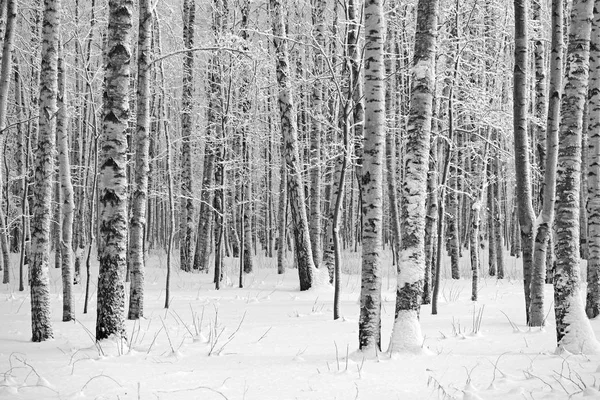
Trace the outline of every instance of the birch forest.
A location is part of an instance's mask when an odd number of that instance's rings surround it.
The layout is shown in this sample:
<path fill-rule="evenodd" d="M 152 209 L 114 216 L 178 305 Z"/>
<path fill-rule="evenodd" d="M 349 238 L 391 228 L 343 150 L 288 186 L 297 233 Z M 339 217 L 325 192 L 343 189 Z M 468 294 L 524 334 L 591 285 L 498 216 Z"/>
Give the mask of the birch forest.
<path fill-rule="evenodd" d="M 585 365 L 600 361 L 600 221 L 600 0 L 88 0 L 0 0 L 0 264 L 3 281 L 0 309 L 0 390 L 18 398 L 67 398 L 71 392 L 97 399 L 100 376 L 113 391 L 101 398 L 286 398 L 278 389 L 253 389 L 249 382 L 216 383 L 234 363 L 223 361 L 288 331 L 292 350 L 282 336 L 267 353 L 293 351 L 324 383 L 315 390 L 292 385 L 291 398 L 420 398 L 423 393 L 443 399 L 516 398 L 542 393 L 600 396 L 600 387 Z M 184 396 L 181 382 L 172 389 L 101 368 L 79 376 L 75 353 L 90 346 L 101 362 L 113 343 L 119 356 L 143 345 L 140 372 L 158 373 L 145 363 L 161 344 L 172 363 L 181 362 L 196 342 L 205 343 L 199 357 L 225 354 L 206 383 L 198 382 Z M 454 366 L 456 377 L 445 380 L 434 359 L 461 349 L 443 346 L 471 329 L 471 343 L 486 337 L 485 324 L 490 335 L 503 329 L 505 342 L 477 343 L 469 355 L 490 357 L 488 361 Z M 409 360 L 422 367 L 424 392 L 397 381 L 392 392 L 378 392 L 365 371 L 396 371 Z M 54 342 L 80 383 L 64 387 L 42 376 L 60 377 L 51 364 L 34 366 L 32 342 Z M 521 369 L 530 383 L 501 388 L 497 378 L 510 363 L 503 359 L 523 352 L 546 357 Z M 349 372 L 333 393 L 324 390 L 327 375 L 345 370 Z M 489 393 L 474 394 L 477 375 L 493 375 Z M 298 321 L 285 332 L 277 313 Z M 266 303 L 272 304 L 252 319 L 250 306 Z M 570 357 L 580 357 L 579 369 L 564 371 Z M 186 369 L 211 374 L 187 360 Z M 382 360 L 402 360 L 387 367 L 376 364 Z M 323 352 L 310 348 L 315 342 L 326 343 Z M 70 342 L 79 336 L 88 341 L 78 346 Z M 14 334 L 25 344 L 11 345 Z"/>

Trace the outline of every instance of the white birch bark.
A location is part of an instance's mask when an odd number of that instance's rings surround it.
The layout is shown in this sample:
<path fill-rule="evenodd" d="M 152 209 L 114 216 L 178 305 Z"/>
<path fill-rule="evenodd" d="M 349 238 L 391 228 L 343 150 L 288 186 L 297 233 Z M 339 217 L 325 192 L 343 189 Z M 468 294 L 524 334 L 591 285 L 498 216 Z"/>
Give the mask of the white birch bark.
<path fill-rule="evenodd" d="M 552 47 L 550 59 L 549 103 L 544 154 L 544 169 L 543 204 L 535 239 L 534 258 L 532 270 L 532 280 L 531 284 L 532 296 L 530 308 L 530 326 L 541 326 L 545 320 L 544 303 L 544 294 L 543 290 L 546 278 L 546 270 L 547 252 L 554 216 L 556 185 L 556 168 L 558 152 L 558 134 L 560 118 L 560 104 L 562 88 L 563 42 L 563 7 L 562 0 L 552 0 Z"/>
<path fill-rule="evenodd" d="M 404 181 L 402 185 L 401 216 L 402 245 L 399 254 L 399 271 L 397 283 L 395 318 L 389 349 L 390 354 L 420 351 L 423 342 L 419 319 L 424 280 L 425 260 L 424 238 L 425 234 L 426 200 L 427 195 L 426 191 L 433 103 L 435 50 L 437 31 L 437 16 L 440 0 L 419 0 L 417 7 L 417 28 L 411 80 L 412 88 L 407 130 L 406 149 L 404 165 Z"/>
<path fill-rule="evenodd" d="M 4 144 L 6 136 L 4 129 L 6 125 L 7 101 L 8 97 L 12 62 L 11 54 L 14 41 L 17 10 L 17 0 L 8 0 L 6 4 L 6 23 L 4 33 L 4 42 L 2 48 L 2 54 L 4 55 L 1 60 L 0 69 L 0 149 L 4 149 Z M 0 249 L 2 253 L 2 264 L 4 268 L 3 277 L 3 283 L 9 283 L 10 279 L 10 266 L 8 242 L 8 233 L 6 229 L 5 222 L 4 208 L 0 206 Z M 4 198 L 3 192 L 4 188 L 2 173 L 0 173 L 0 199 Z"/>
<path fill-rule="evenodd" d="M 531 298 L 530 290 L 531 272 L 533 257 L 533 228 L 535 217 L 532 202 L 530 157 L 527 127 L 528 122 L 527 113 L 528 102 L 527 69 L 529 61 L 528 55 L 527 14 L 528 7 L 526 0 L 514 0 L 515 22 L 515 44 L 514 55 L 515 59 L 513 97 L 514 148 L 516 183 L 518 212 L 523 260 L 523 273 L 526 319 L 529 324 L 529 310 Z"/>
<path fill-rule="evenodd" d="M 580 268 L 579 215 L 580 209 L 579 198 L 581 171 L 581 142 L 584 104 L 587 97 L 587 87 L 589 71 L 589 50 L 594 1 L 590 0 L 574 0 L 571 11 L 569 33 L 569 43 L 567 48 L 564 92 L 561 102 L 561 121 L 559 131 L 559 141 L 556 194 L 556 268 L 554 276 L 554 307 L 556 324 L 557 346 L 573 353 L 600 353 L 600 345 L 596 340 L 591 327 L 585 316 L 581 295 Z"/>
<path fill-rule="evenodd" d="M 74 309 L 72 293 L 73 283 L 73 263 L 72 242 L 74 205 L 74 201 L 73 197 L 74 193 L 71 172 L 70 153 L 69 148 L 68 117 L 65 86 L 66 86 L 66 75 L 64 67 L 63 51 L 61 48 L 61 55 L 58 60 L 58 87 L 57 142 L 59 170 L 60 186 L 62 194 L 61 210 L 62 216 L 61 243 L 61 262 L 63 293 L 63 313 L 62 318 L 64 322 L 74 319 Z"/>
<path fill-rule="evenodd" d="M 128 97 L 130 74 L 133 0 L 114 0 L 109 3 L 109 14 L 107 40 L 103 119 L 101 140 L 99 201 L 100 205 L 100 234 L 98 244 L 100 264 L 97 294 L 97 304 L 96 339 L 100 340 L 114 335 L 121 336 L 125 334 L 124 314 L 125 308 L 125 283 L 127 227 L 127 189 L 126 162 L 127 142 L 126 133 L 130 113 Z"/>
<path fill-rule="evenodd" d="M 192 174 L 193 168 L 192 164 L 191 145 L 194 81 L 193 83 L 194 52 L 190 50 L 184 54 L 183 75 L 182 110 L 181 116 L 182 142 L 181 153 L 182 151 L 181 196 L 181 225 L 179 249 L 180 251 L 180 268 L 185 271 L 191 271 L 193 248 L 193 238 L 194 206 L 192 198 Z M 186 49 L 192 49 L 194 41 L 195 0 L 184 0 L 184 28 L 183 36 Z"/>
<path fill-rule="evenodd" d="M 144 279 L 145 261 L 144 252 L 145 246 L 146 212 L 148 185 L 149 163 L 148 159 L 149 153 L 150 107 L 150 73 L 149 64 L 151 55 L 152 23 L 151 0 L 139 0 L 139 25 L 137 57 L 137 114 L 135 144 L 135 184 L 132 199 L 131 212 L 129 254 L 131 283 L 130 288 L 128 319 L 138 319 L 144 315 Z"/>
<path fill-rule="evenodd" d="M 287 43 L 283 14 L 283 5 L 281 0 L 269 0 L 272 21 L 273 35 L 276 57 L 276 69 L 279 92 L 278 100 L 281 120 L 281 126 L 284 143 L 284 154 L 288 169 L 288 194 L 293 223 L 293 235 L 295 243 L 295 250 L 300 283 L 300 290 L 307 290 L 312 286 L 313 274 L 315 268 L 312 255 L 305 202 L 304 187 L 299 162 L 299 154 L 296 111 L 291 89 L 288 42 Z"/>
<path fill-rule="evenodd" d="M 588 218 L 587 222 L 588 236 L 587 292 L 586 307 L 586 312 L 589 318 L 594 318 L 600 314 L 600 8 L 597 2 L 594 8 L 594 20 L 592 26 L 590 53 L 589 99 L 588 151 L 588 200 L 587 204 Z"/>
<path fill-rule="evenodd" d="M 61 5 L 59 0 L 45 0 L 44 4 L 40 77 L 39 114 L 39 126 L 35 164 L 35 170 L 33 194 L 33 218 L 31 226 L 31 255 L 30 278 L 32 332 L 32 340 L 37 343 L 53 337 L 50 310 L 49 285 L 49 274 L 50 229 L 52 190 L 52 177 L 54 170 L 54 157 L 56 137 L 57 87 L 57 73 L 60 15 L 60 9 Z"/>
<path fill-rule="evenodd" d="M 359 349 L 369 357 L 375 356 L 381 349 L 381 294 L 382 272 L 383 206 L 383 168 L 385 149 L 385 76 L 384 53 L 385 27 L 384 8 L 382 0 L 368 0 L 365 4 L 365 65 L 364 82 L 365 104 L 365 122 L 362 172 L 360 180 L 363 188 L 362 205 L 363 220 L 362 229 L 362 262 L 359 331 Z"/>

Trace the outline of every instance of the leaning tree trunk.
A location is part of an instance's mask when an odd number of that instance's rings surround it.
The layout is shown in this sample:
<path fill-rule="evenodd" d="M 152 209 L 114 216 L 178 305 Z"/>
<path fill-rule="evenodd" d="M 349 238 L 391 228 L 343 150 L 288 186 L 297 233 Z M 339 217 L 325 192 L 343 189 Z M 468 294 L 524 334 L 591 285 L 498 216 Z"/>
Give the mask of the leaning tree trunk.
<path fill-rule="evenodd" d="M 124 315 L 125 301 L 125 284 L 127 225 L 127 180 L 126 176 L 127 146 L 127 133 L 129 114 L 128 94 L 130 75 L 132 20 L 133 0 L 117 0 L 109 2 L 109 15 L 106 48 L 106 62 L 102 135 L 102 142 L 100 158 L 100 185 L 99 189 L 100 217 L 100 233 L 98 248 L 100 264 L 98 281 L 96 339 L 101 340 L 112 335 L 121 336 L 125 333 Z"/>
<path fill-rule="evenodd" d="M 369 0 L 365 6 L 365 59 L 370 61 L 366 64 L 364 76 L 365 104 L 365 131 L 361 184 L 363 190 L 362 201 L 363 222 L 362 227 L 362 262 L 359 331 L 359 349 L 371 357 L 381 350 L 381 299 L 382 265 L 383 203 L 383 166 L 385 146 L 385 82 L 384 47 L 385 31 L 384 6 L 382 0 Z"/>
<path fill-rule="evenodd" d="M 527 109 L 528 105 L 527 90 L 528 47 L 527 28 L 527 0 L 514 0 L 515 20 L 515 42 L 514 55 L 515 59 L 513 97 L 514 148 L 516 181 L 517 199 L 523 261 L 523 272 L 526 318 L 528 324 L 530 319 L 529 310 L 531 298 L 530 290 L 533 249 L 534 212 L 532 204 L 531 181 L 531 171 L 529 159 L 529 149 L 527 127 Z"/>
<path fill-rule="evenodd" d="M 590 53 L 589 100 L 589 108 L 588 143 L 589 149 L 588 158 L 588 201 L 587 205 L 588 217 L 587 223 L 588 233 L 587 295 L 586 302 L 586 312 L 589 318 L 594 318 L 600 314 L 600 14 L 599 3 L 594 6 L 594 19 L 592 27 Z"/>
<path fill-rule="evenodd" d="M 312 286 L 314 265 L 311 248 L 305 202 L 304 187 L 299 162 L 299 156 L 296 111 L 292 94 L 290 76 L 288 43 L 285 36 L 282 0 L 269 0 L 273 31 L 273 38 L 276 56 L 276 70 L 279 89 L 279 96 L 278 100 L 281 120 L 281 126 L 284 143 L 284 154 L 288 169 L 288 193 L 293 223 L 293 235 L 295 243 L 295 250 L 300 283 L 300 290 L 307 290 Z"/>
<path fill-rule="evenodd" d="M 428 165 L 432 116 L 432 110 L 435 80 L 434 73 L 435 53 L 437 30 L 437 14 L 440 0 L 419 0 L 417 7 L 417 26 L 411 83 L 412 87 L 407 133 L 405 163 L 401 205 L 402 223 L 402 244 L 399 256 L 399 272 L 397 280 L 395 318 L 389 350 L 391 354 L 406 351 L 420 351 L 422 344 L 422 335 L 419 320 L 420 309 L 423 290 L 425 262 L 424 244 L 426 210 L 425 209 Z"/>
<path fill-rule="evenodd" d="M 538 224 L 535 240 L 534 257 L 531 286 L 532 294 L 530 309 L 530 326 L 542 326 L 545 318 L 544 309 L 544 294 L 543 290 L 546 279 L 546 268 L 547 252 L 554 216 L 556 185 L 556 174 L 558 151 L 558 137 L 560 117 L 560 102 L 562 87 L 563 46 L 563 5 L 562 0 L 552 0 L 552 48 L 550 60 L 549 104 L 546 133 L 546 143 L 544 151 L 539 150 L 539 154 L 544 154 L 544 176 L 541 218 Z M 590 110 L 594 101 L 599 101 L 597 96 L 590 98 Z M 588 275 L 590 270 L 590 264 L 588 264 Z"/>
<path fill-rule="evenodd" d="M 571 12 L 565 76 L 564 94 L 561 103 L 558 160 L 556 194 L 556 268 L 554 276 L 554 306 L 558 347 L 573 353 L 600 353 L 600 344 L 595 340 L 593 332 L 585 316 L 581 296 L 580 265 L 579 218 L 580 207 L 579 200 L 581 169 L 581 143 L 583 110 L 587 95 L 587 84 L 589 69 L 589 50 L 594 1 L 589 0 L 574 0 Z"/>
<path fill-rule="evenodd" d="M 57 91 L 58 55 L 61 0 L 45 0 L 44 8 L 40 78 L 39 117 L 39 126 L 35 164 L 35 178 L 33 192 L 34 199 L 33 206 L 33 220 L 31 226 L 31 258 L 30 279 L 32 334 L 32 340 L 37 343 L 53 337 L 50 312 L 49 283 L 49 261 L 50 229 L 52 190 L 52 177 L 54 170 L 54 158 L 56 133 Z"/>
<path fill-rule="evenodd" d="M 74 201 L 73 197 L 74 193 L 72 181 L 69 148 L 68 119 L 65 86 L 66 88 L 66 75 L 64 67 L 63 51 L 61 48 L 61 54 L 58 60 L 58 95 L 57 104 L 58 108 L 57 119 L 57 141 L 60 183 L 62 194 L 61 212 L 62 216 L 62 220 L 61 239 L 60 243 L 61 249 L 61 262 L 63 293 L 63 313 L 62 317 L 63 321 L 71 321 L 74 317 L 74 310 L 72 293 L 73 283 L 73 267 L 72 234 L 74 205 Z"/>
<path fill-rule="evenodd" d="M 6 4 L 6 22 L 3 49 L 2 53 L 3 55 L 0 66 L 0 150 L 4 149 L 4 145 L 6 134 L 4 130 L 6 125 L 7 102 L 9 85 L 11 72 L 12 50 L 14 39 L 17 9 L 17 4 L 16 0 L 8 0 Z M 5 224 L 4 208 L 0 206 L 0 249 L 2 253 L 2 264 L 4 268 L 3 277 L 3 283 L 9 283 L 10 277 L 10 268 L 8 238 L 8 233 Z M 0 199 L 4 199 L 3 190 L 2 175 L 0 172 Z"/>
<path fill-rule="evenodd" d="M 144 281 L 145 259 L 144 254 L 145 244 L 146 210 L 148 190 L 149 157 L 149 141 L 148 134 L 150 130 L 150 72 L 149 65 L 151 53 L 152 25 L 152 13 L 150 0 L 139 0 L 139 26 L 137 59 L 138 63 L 136 135 L 135 140 L 135 184 L 132 196 L 129 251 L 130 271 L 130 298 L 128 314 L 128 319 L 134 320 L 144 316 Z"/>

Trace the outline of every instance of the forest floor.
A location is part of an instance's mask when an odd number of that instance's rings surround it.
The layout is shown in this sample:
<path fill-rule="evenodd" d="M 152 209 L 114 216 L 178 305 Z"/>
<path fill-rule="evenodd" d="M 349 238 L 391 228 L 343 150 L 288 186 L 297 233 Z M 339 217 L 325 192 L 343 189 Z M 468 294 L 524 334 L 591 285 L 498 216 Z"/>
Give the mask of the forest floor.
<path fill-rule="evenodd" d="M 84 291 L 83 285 L 75 285 L 77 322 L 61 323 L 60 270 L 51 269 L 52 316 L 55 339 L 42 343 L 31 343 L 30 338 L 30 307 L 28 291 L 18 292 L 16 283 L 0 286 L 0 399 L 227 399 L 231 400 L 336 399 L 542 399 L 599 398 L 600 356 L 555 354 L 554 312 L 549 312 L 545 329 L 529 329 L 525 326 L 523 293 L 519 260 L 508 258 L 506 278 L 502 282 L 492 277 L 481 278 L 478 302 L 471 302 L 471 288 L 465 256 L 462 280 L 443 280 L 438 315 L 431 315 L 430 306 L 422 306 L 421 319 L 428 354 L 402 356 L 391 359 L 383 352 L 378 361 L 345 356 L 357 350 L 360 281 L 359 277 L 360 259 L 357 253 L 345 253 L 341 308 L 343 319 L 332 320 L 332 289 L 326 287 L 299 293 L 297 271 L 290 268 L 285 275 L 276 275 L 275 259 L 257 257 L 255 273 L 246 276 L 244 289 L 228 283 L 219 291 L 214 290 L 212 275 L 173 272 L 171 309 L 164 310 L 165 255 L 153 253 L 149 257 L 146 275 L 145 318 L 138 322 L 127 321 L 127 341 L 103 341 L 97 344 L 93 339 L 96 312 L 95 271 L 92 277 L 92 294 L 88 314 L 82 314 Z M 393 266 L 387 261 L 383 280 L 382 347 L 387 348 L 394 316 L 395 296 Z M 227 268 L 231 281 L 236 283 L 234 259 L 228 259 Z M 547 308 L 552 302 L 552 287 L 546 285 Z M 600 321 L 594 320 L 591 325 L 600 338 Z"/>

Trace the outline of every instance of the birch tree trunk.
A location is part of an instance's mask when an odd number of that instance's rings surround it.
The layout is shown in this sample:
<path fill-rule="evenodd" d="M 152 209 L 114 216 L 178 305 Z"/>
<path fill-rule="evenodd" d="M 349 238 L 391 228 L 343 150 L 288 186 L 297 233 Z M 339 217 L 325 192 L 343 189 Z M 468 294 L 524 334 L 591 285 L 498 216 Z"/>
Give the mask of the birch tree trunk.
<path fill-rule="evenodd" d="M 399 269 L 396 298 L 395 318 L 389 350 L 391 354 L 407 351 L 420 351 L 422 344 L 422 335 L 419 320 L 420 308 L 423 290 L 425 263 L 424 241 L 426 210 L 425 211 L 428 164 L 432 118 L 432 110 L 435 80 L 434 75 L 435 52 L 437 31 L 437 16 L 440 0 L 419 0 L 417 7 L 417 25 L 411 82 L 412 88 L 407 130 L 406 150 L 404 168 L 405 177 L 402 187 L 401 211 L 402 215 L 402 244 L 399 256 Z"/>
<path fill-rule="evenodd" d="M 361 182 L 363 190 L 362 203 L 363 222 L 362 227 L 362 262 L 359 331 L 359 349 L 371 357 L 381 350 L 381 297 L 382 271 L 383 202 L 383 167 L 385 147 L 385 76 L 384 53 L 385 30 L 384 7 L 382 0 L 367 0 L 365 4 L 365 61 L 364 85 L 365 95 L 365 134 Z"/>
<path fill-rule="evenodd" d="M 556 193 L 556 268 L 554 276 L 554 306 L 558 347 L 573 353 L 600 353 L 600 344 L 595 340 L 588 340 L 595 335 L 585 317 L 581 296 L 580 265 L 579 218 L 580 207 L 579 198 L 581 171 L 581 145 L 583 110 L 587 95 L 587 85 L 589 70 L 589 57 L 591 26 L 594 0 L 574 0 L 571 11 L 565 77 L 564 93 L 561 102 L 561 121 L 559 131 L 558 163 Z"/>
<path fill-rule="evenodd" d="M 320 267 L 322 260 L 322 229 L 321 206 L 322 201 L 321 190 L 322 183 L 321 174 L 321 142 L 323 134 L 323 109 L 324 85 L 321 79 L 317 79 L 313 85 L 312 96 L 312 127 L 310 137 L 310 145 L 311 165 L 310 178 L 311 182 L 310 187 L 310 236 L 314 265 Z M 314 73 L 316 77 L 320 77 L 325 71 L 325 62 L 324 60 L 326 47 L 325 38 L 325 11 L 326 1 L 314 1 L 312 13 L 314 34 L 318 50 L 316 48 Z"/>
<path fill-rule="evenodd" d="M 135 146 L 135 184 L 132 199 L 131 212 L 129 253 L 130 267 L 130 278 L 131 282 L 130 289 L 128 319 L 134 320 L 144 316 L 144 292 L 145 258 L 144 252 L 145 246 L 146 212 L 147 199 L 148 195 L 149 154 L 150 108 L 150 71 L 149 64 L 151 55 L 152 19 L 151 4 L 150 0 L 139 0 L 139 26 L 137 56 L 137 108 Z"/>
<path fill-rule="evenodd" d="M 394 54 L 393 50 L 394 42 L 394 29 L 390 23 L 387 28 L 387 34 L 386 43 L 388 56 L 385 60 L 386 75 L 388 83 L 386 87 L 386 114 L 388 123 L 385 136 L 385 154 L 387 174 L 387 184 L 389 201 L 390 219 L 390 223 L 392 228 L 393 246 L 394 251 L 397 255 L 401 245 L 400 226 L 400 222 L 398 206 L 398 189 L 396 169 L 397 168 L 396 149 L 396 128 L 399 122 L 396 118 L 397 112 L 394 92 L 396 82 L 394 78 L 396 71 L 395 64 L 391 58 Z M 392 15 L 396 16 L 393 10 Z"/>
<path fill-rule="evenodd" d="M 63 310 L 62 321 L 71 321 L 74 317 L 74 311 L 72 294 L 73 282 L 73 268 L 72 235 L 74 206 L 72 177 L 69 150 L 68 118 L 65 86 L 66 88 L 66 75 L 64 67 L 63 51 L 62 47 L 58 61 L 58 93 L 57 104 L 58 108 L 57 119 L 57 141 L 60 185 L 62 194 L 61 212 L 62 214 L 62 227 L 61 231 L 62 235 L 60 243 L 61 247 L 61 262 L 63 293 Z"/>
<path fill-rule="evenodd" d="M 276 57 L 276 69 L 279 92 L 278 100 L 281 120 L 281 126 L 284 143 L 284 154 L 288 169 L 288 193 L 293 223 L 293 235 L 295 243 L 295 250 L 300 283 L 300 290 L 307 290 L 312 286 L 314 265 L 310 241 L 307 217 L 306 213 L 304 189 L 299 162 L 299 156 L 296 111 L 291 90 L 288 43 L 285 37 L 282 0 L 269 0 L 272 21 L 273 35 Z"/>
<path fill-rule="evenodd" d="M 278 274 L 285 274 L 285 263 L 286 229 L 287 231 L 286 222 L 286 211 L 288 199 L 287 198 L 287 167 L 284 159 L 281 163 L 280 176 L 279 198 L 278 213 L 278 236 L 277 259 L 277 266 Z M 281 151 L 283 156 L 284 149 L 282 145 Z"/>
<path fill-rule="evenodd" d="M 242 206 L 245 212 L 241 213 L 242 217 L 244 234 L 245 239 L 243 249 L 241 249 L 241 255 L 243 262 L 243 269 L 245 273 L 253 273 L 254 263 L 252 251 L 252 232 L 250 222 L 250 214 L 249 209 L 250 203 Z M 242 100 L 241 106 L 244 117 L 249 121 L 251 120 L 250 80 L 250 70 L 243 79 L 242 87 L 239 94 Z M 242 142 L 242 155 L 246 172 L 249 173 L 249 152 L 248 127 L 245 123 L 241 128 Z M 248 22 L 250 10 L 250 5 L 249 0 L 245 0 L 243 12 L 241 36 L 246 40 L 246 47 L 249 40 L 248 31 Z M 250 179 L 241 186 L 244 186 L 240 189 L 244 192 L 243 196 L 249 203 L 252 198 L 252 187 Z"/>
<path fill-rule="evenodd" d="M 213 146 L 212 139 L 208 137 L 205 147 L 202 187 L 197 236 L 197 241 L 195 249 L 195 253 L 193 267 L 194 270 L 202 271 L 208 273 L 209 265 L 211 228 L 214 215 L 212 211 L 212 199 L 213 195 L 211 189 L 214 177 L 214 163 L 215 156 L 212 147 Z"/>
<path fill-rule="evenodd" d="M 51 205 L 52 197 L 52 177 L 54 170 L 54 157 L 56 137 L 57 87 L 57 72 L 60 18 L 61 5 L 59 0 L 45 0 L 44 3 L 40 81 L 39 108 L 39 126 L 35 164 L 35 178 L 33 192 L 33 220 L 31 226 L 31 248 L 30 285 L 32 329 L 32 341 L 37 342 L 44 341 L 53 337 L 50 310 L 49 285 L 49 260 Z"/>
<path fill-rule="evenodd" d="M 0 149 L 4 149 L 4 145 L 6 134 L 4 131 L 6 124 L 6 120 L 8 93 L 11 71 L 12 57 L 11 57 L 14 39 L 17 9 L 17 0 L 8 0 L 6 4 L 6 22 L 2 52 L 3 56 L 1 60 L 0 69 Z M 0 206 L 0 249 L 2 252 L 2 264 L 4 268 L 3 277 L 3 283 L 7 284 L 10 280 L 10 266 L 8 240 L 8 233 L 5 224 L 4 208 Z M 3 192 L 4 188 L 2 181 L 2 175 L 0 172 L 0 199 L 4 198 Z"/>
<path fill-rule="evenodd" d="M 594 18 L 592 26 L 590 53 L 589 98 L 589 107 L 588 144 L 589 148 L 588 157 L 588 200 L 587 204 L 588 218 L 587 222 L 588 234 L 587 294 L 586 303 L 586 312 L 589 318 L 594 318 L 600 314 L 600 11 L 599 4 L 594 5 Z"/>
<path fill-rule="evenodd" d="M 552 0 L 552 48 L 550 58 L 549 102 L 544 155 L 544 167 L 543 202 L 540 222 L 538 224 L 535 240 L 534 257 L 532 272 L 532 296 L 530 308 L 530 326 L 542 326 L 545 317 L 544 308 L 544 294 L 543 290 L 546 279 L 546 268 L 547 252 L 554 216 L 554 210 L 556 197 L 556 174 L 558 151 L 558 137 L 560 117 L 560 107 L 562 87 L 563 47 L 563 5 L 562 0 Z M 594 102 L 593 97 L 589 101 Z"/>
<path fill-rule="evenodd" d="M 544 31 L 542 23 L 543 1 L 532 1 L 532 10 L 533 18 L 538 28 L 534 38 L 534 48 L 533 53 L 534 57 L 535 77 L 535 84 L 534 121 L 537 164 L 543 176 L 545 171 L 546 147 L 547 112 L 548 102 L 546 90 L 545 45 Z M 543 191 L 544 184 L 542 184 L 542 189 L 539 194 L 534 194 L 543 202 Z"/>
<path fill-rule="evenodd" d="M 100 235 L 98 243 L 100 266 L 98 281 L 96 339 L 100 340 L 115 335 L 119 337 L 125 334 L 124 316 L 125 302 L 125 284 L 127 225 L 127 189 L 126 166 L 127 139 L 126 134 L 130 112 L 128 98 L 130 76 L 132 21 L 133 0 L 112 0 L 109 4 L 109 13 L 107 37 L 106 65 L 104 91 L 104 102 L 101 151 L 100 158 L 100 184 L 99 188 L 100 216 Z"/>
<path fill-rule="evenodd" d="M 527 0 L 514 0 L 515 24 L 515 47 L 514 51 L 515 63 L 514 72 L 513 105 L 514 144 L 516 183 L 518 210 L 523 258 L 523 271 L 526 318 L 528 324 L 530 319 L 529 310 L 531 298 L 531 272 L 533 252 L 533 238 L 534 212 L 532 204 L 531 177 L 529 158 L 529 149 L 527 127 L 527 109 L 528 105 L 527 92 L 528 43 L 527 26 Z"/>
<path fill-rule="evenodd" d="M 192 176 L 191 135 L 192 131 L 193 99 L 194 84 L 193 82 L 194 52 L 189 50 L 184 54 L 183 77 L 182 110 L 181 118 L 182 136 L 182 150 L 181 201 L 181 220 L 180 243 L 179 247 L 180 251 L 180 268 L 185 271 L 190 271 L 192 264 L 191 258 L 193 243 L 192 239 L 193 233 L 194 211 L 194 206 L 192 196 Z M 184 44 L 186 49 L 192 49 L 194 42 L 195 0 L 184 0 L 184 25 L 183 30 Z"/>

